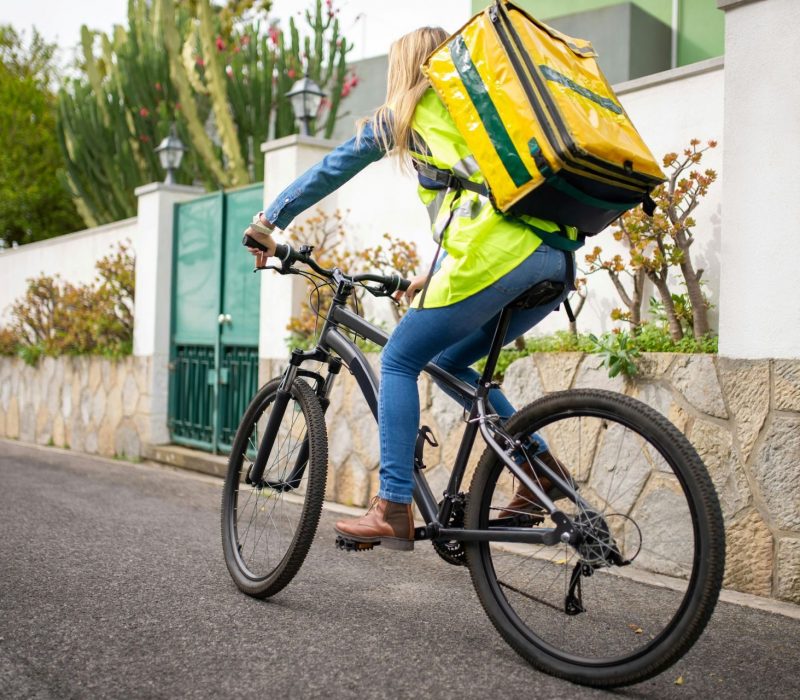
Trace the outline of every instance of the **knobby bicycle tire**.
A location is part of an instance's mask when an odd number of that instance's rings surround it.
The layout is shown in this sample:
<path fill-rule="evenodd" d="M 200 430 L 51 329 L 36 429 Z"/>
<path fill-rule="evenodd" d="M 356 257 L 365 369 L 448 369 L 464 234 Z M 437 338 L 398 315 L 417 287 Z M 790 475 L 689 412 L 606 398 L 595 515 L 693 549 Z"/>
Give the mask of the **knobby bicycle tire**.
<path fill-rule="evenodd" d="M 237 587 L 250 596 L 262 598 L 272 596 L 288 584 L 300 569 L 315 535 L 321 512 L 327 475 L 327 436 L 324 416 L 316 393 L 300 378 L 292 383 L 290 400 L 281 419 L 281 429 L 270 449 L 264 480 L 273 486 L 254 487 L 244 482 L 259 444 L 259 424 L 263 427 L 269 408 L 273 405 L 281 379 L 276 377 L 260 389 L 247 408 L 235 436 L 222 496 L 221 531 L 224 556 L 227 567 Z M 291 488 L 285 488 L 288 475 L 299 466 L 301 474 Z M 303 448 L 303 440 L 307 440 L 307 452 Z M 307 460 L 297 456 L 307 454 Z"/>
<path fill-rule="evenodd" d="M 469 568 L 477 595 L 497 631 L 521 656 L 538 669 L 573 682 L 599 687 L 615 687 L 636 683 L 656 675 L 677 661 L 700 636 L 714 609 L 722 583 L 725 549 L 722 515 L 712 481 L 691 443 L 663 416 L 641 402 L 623 395 L 599 390 L 574 390 L 550 394 L 517 411 L 504 427 L 519 439 L 538 432 L 565 463 L 586 502 L 598 504 L 588 510 L 563 498 L 556 503 L 566 511 L 569 505 L 595 537 L 586 541 L 602 547 L 580 549 L 560 544 L 551 547 L 558 555 L 526 545 L 510 551 L 497 543 L 471 542 L 466 545 Z M 510 473 L 493 451 L 486 449 L 473 477 L 465 520 L 467 529 L 483 529 L 508 497 Z M 601 559 L 615 547 L 634 559 L 629 566 L 615 567 Z M 566 612 L 565 604 L 577 577 L 578 611 Z M 602 552 L 596 569 L 585 564 Z"/>

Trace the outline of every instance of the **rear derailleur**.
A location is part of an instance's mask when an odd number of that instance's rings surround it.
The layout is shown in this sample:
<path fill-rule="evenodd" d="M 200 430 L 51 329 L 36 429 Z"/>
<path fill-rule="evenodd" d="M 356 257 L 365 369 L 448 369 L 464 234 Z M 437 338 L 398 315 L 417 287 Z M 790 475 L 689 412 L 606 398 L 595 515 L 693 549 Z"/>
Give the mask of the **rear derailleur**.
<path fill-rule="evenodd" d="M 623 558 L 606 522 L 600 514 L 588 510 L 580 513 L 574 522 L 579 534 L 577 549 L 581 558 L 575 565 L 571 574 L 569 587 L 565 597 L 564 610 L 566 614 L 572 616 L 585 612 L 582 600 L 581 577 L 591 577 L 596 569 L 603 567 L 628 565 L 632 562 Z"/>

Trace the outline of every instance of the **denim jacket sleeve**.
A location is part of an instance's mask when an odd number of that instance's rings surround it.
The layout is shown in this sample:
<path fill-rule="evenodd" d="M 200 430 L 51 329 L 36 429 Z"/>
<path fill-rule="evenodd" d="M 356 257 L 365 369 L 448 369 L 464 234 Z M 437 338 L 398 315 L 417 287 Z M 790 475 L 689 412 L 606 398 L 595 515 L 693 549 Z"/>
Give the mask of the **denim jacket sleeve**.
<path fill-rule="evenodd" d="M 367 122 L 360 139 L 352 138 L 329 153 L 317 164 L 304 173 L 279 194 L 265 210 L 265 218 L 279 229 L 285 229 L 296 216 L 309 208 L 340 187 L 371 163 L 379 160 L 386 154 L 375 136 L 373 122 Z"/>

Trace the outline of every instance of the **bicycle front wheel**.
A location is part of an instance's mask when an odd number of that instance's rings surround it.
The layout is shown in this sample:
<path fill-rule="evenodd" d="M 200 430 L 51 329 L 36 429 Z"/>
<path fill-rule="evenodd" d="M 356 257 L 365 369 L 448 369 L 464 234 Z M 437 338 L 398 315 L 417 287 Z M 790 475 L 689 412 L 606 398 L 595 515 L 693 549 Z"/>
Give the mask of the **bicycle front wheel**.
<path fill-rule="evenodd" d="M 248 595 L 261 598 L 273 595 L 289 583 L 303 563 L 316 531 L 321 512 L 327 473 L 327 440 L 324 416 L 317 395 L 302 379 L 296 379 L 291 387 L 289 400 L 279 417 L 280 424 L 272 444 L 264 446 L 268 453 L 263 477 L 258 484 L 246 483 L 265 429 L 273 410 L 282 410 L 276 400 L 280 379 L 276 377 L 261 388 L 249 405 L 236 433 L 223 492 L 221 515 L 222 544 L 226 565 L 236 585 Z"/>
<path fill-rule="evenodd" d="M 534 433 L 546 439 L 550 453 L 563 464 L 581 499 L 560 498 L 556 504 L 569 517 L 581 537 L 577 544 L 536 545 L 483 542 L 466 543 L 468 562 L 476 592 L 497 630 L 518 653 L 542 671 L 583 684 L 609 688 L 639 682 L 662 671 L 683 655 L 701 634 L 717 601 L 724 568 L 724 529 L 718 501 L 704 465 L 686 438 L 665 418 L 647 406 L 627 396 L 596 390 L 577 390 L 550 394 L 517 412 L 504 427 L 524 445 Z M 526 509 L 517 480 L 492 451 L 487 449 L 473 477 L 465 520 L 467 529 L 486 529 L 492 521 L 508 517 L 510 502 L 548 527 L 555 527 L 545 512 L 530 503 Z"/>

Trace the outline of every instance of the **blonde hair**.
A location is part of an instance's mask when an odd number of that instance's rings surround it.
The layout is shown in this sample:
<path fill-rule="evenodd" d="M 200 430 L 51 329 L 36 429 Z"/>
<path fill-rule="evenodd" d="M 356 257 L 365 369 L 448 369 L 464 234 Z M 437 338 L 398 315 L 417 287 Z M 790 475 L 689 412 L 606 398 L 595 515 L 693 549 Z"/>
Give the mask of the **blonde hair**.
<path fill-rule="evenodd" d="M 421 27 L 399 38 L 391 45 L 388 57 L 387 92 L 385 101 L 372 116 L 360 120 L 357 125 L 357 138 L 360 139 L 365 125 L 371 121 L 374 125 L 375 137 L 386 152 L 396 156 L 403 160 L 416 140 L 411 125 L 416 107 L 418 103 L 430 84 L 421 71 L 421 67 L 428 55 L 448 38 L 448 33 L 440 27 Z"/>

